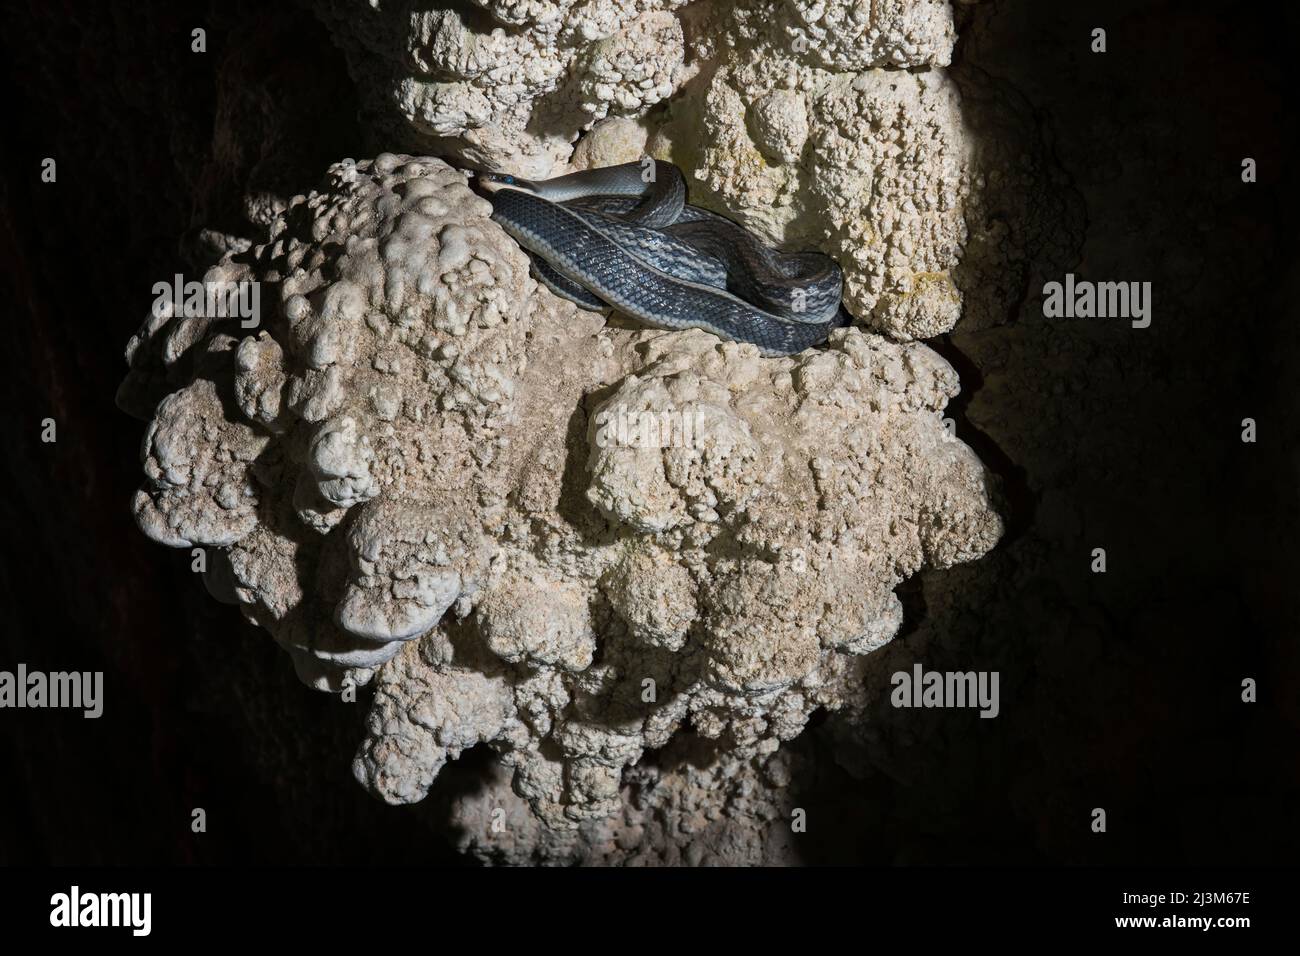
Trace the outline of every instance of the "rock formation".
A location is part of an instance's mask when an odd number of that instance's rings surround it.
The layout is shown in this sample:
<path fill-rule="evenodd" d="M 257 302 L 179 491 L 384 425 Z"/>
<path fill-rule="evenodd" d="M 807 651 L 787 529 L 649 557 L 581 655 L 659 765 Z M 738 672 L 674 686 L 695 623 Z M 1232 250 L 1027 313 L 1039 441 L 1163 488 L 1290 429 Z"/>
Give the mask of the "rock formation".
<path fill-rule="evenodd" d="M 846 268 L 846 302 L 859 324 L 835 333 L 827 347 L 776 360 L 700 331 L 664 333 L 581 310 L 547 292 L 458 169 L 428 154 L 339 161 L 312 193 L 277 199 L 267 235 L 250 247 L 235 243 L 204 281 L 260 284 L 258 325 L 155 308 L 131 344 L 119 405 L 149 422 L 142 451 L 146 480 L 133 505 L 140 529 L 163 545 L 205 549 L 208 588 L 269 631 L 309 685 L 332 692 L 374 686 L 368 731 L 352 768 L 363 785 L 392 804 L 421 800 L 444 765 L 479 744 L 498 754 L 501 770 L 486 792 L 453 808 L 474 854 L 495 861 L 777 862 L 785 857 L 771 822 L 789 812 L 778 793 L 794 758 L 779 751 L 820 711 L 862 714 L 864 662 L 897 633 L 904 615 L 894 588 L 917 571 L 976 560 L 1003 531 L 984 467 L 941 418 L 960 385 L 952 366 L 915 339 L 951 330 L 963 307 L 953 276 L 967 238 L 963 208 L 980 200 L 956 88 L 943 72 L 955 37 L 948 3 L 822 3 L 490 2 L 434 10 L 323 1 L 317 5 L 347 53 L 377 134 L 462 163 L 540 176 L 652 154 L 681 164 L 695 201 L 726 213 L 779 245 L 822 248 Z M 525 816 L 506 844 L 483 832 L 497 812 Z M 685 856 L 686 834 L 712 827 L 714 841 Z M 714 822 L 678 831 L 671 820 L 699 814 Z"/>

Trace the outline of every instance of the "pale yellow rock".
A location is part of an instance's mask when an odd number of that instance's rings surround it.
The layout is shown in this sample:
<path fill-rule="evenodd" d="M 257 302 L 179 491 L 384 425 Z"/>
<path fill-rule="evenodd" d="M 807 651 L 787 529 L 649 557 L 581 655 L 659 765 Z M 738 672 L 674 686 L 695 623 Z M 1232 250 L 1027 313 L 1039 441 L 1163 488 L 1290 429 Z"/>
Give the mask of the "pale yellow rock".
<path fill-rule="evenodd" d="M 893 588 L 915 571 L 978 558 L 1002 533 L 979 460 L 944 430 L 939 414 L 959 388 L 953 369 L 933 351 L 852 329 L 836 331 L 827 347 L 776 359 L 701 331 L 667 332 L 616 326 L 556 298 L 530 276 L 527 259 L 457 172 L 438 160 L 383 153 L 372 161 L 334 165 L 320 191 L 294 199 L 246 266 L 225 262 L 222 274 L 259 278 L 271 307 L 252 335 L 231 321 L 148 320 L 132 345 L 132 379 L 177 378 L 179 389 L 159 406 L 146 447 L 146 482 L 137 506 L 143 530 L 167 545 L 209 544 L 215 551 L 210 587 L 274 635 L 307 683 L 333 691 L 370 680 L 378 686 L 368 736 L 353 767 L 359 780 L 389 802 L 420 800 L 446 761 L 479 742 L 496 750 L 539 820 L 559 829 L 620 812 L 623 774 L 688 728 L 738 759 L 761 758 L 799 734 L 813 711 L 857 706 L 864 657 L 891 639 L 903 619 Z"/>

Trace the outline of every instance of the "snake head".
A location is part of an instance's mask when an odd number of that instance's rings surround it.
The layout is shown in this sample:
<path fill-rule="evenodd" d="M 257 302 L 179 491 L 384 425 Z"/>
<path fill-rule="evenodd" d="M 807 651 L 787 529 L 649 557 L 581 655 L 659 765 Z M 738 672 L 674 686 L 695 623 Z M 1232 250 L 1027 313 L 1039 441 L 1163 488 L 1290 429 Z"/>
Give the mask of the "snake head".
<path fill-rule="evenodd" d="M 509 174 L 489 172 L 478 172 L 476 176 L 477 181 L 491 192 L 501 188 L 509 188 L 532 192 L 537 192 L 537 187 L 535 183 Z"/>

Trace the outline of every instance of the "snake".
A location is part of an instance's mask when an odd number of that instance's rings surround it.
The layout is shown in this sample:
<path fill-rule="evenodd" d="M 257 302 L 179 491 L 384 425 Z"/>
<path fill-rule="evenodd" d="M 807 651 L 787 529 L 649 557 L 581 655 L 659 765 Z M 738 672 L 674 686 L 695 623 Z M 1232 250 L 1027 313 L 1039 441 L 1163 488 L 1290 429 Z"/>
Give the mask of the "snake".
<path fill-rule="evenodd" d="M 553 293 L 584 308 L 599 311 L 616 310 L 657 329 L 702 329 L 726 340 L 754 344 L 764 356 L 792 355 L 825 343 L 832 330 L 853 322 L 842 304 L 843 272 L 833 258 L 817 252 L 785 253 L 771 247 L 743 226 L 709 210 L 688 204 L 685 177 L 678 166 L 660 159 L 591 169 L 543 180 L 528 180 L 497 172 L 477 172 L 493 210 L 491 218 L 528 254 L 535 276 Z"/>

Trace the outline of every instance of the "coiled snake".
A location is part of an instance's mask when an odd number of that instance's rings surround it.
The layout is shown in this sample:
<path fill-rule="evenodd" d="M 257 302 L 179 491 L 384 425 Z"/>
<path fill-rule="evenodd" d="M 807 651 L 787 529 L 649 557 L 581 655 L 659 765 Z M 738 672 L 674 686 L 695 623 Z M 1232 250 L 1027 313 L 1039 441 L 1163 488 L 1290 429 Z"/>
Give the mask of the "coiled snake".
<path fill-rule="evenodd" d="M 743 227 L 723 217 L 686 203 L 686 187 L 681 171 L 671 163 L 656 161 L 605 167 L 542 181 L 530 181 L 495 173 L 478 173 L 478 179 L 489 186 L 494 219 L 529 254 L 538 277 L 556 294 L 591 310 L 615 308 L 652 326 L 668 329 L 701 328 L 729 340 L 754 343 L 764 355 L 790 355 L 824 342 L 831 331 L 852 321 L 841 305 L 843 274 L 833 259 L 819 253 L 786 254 L 770 248 Z"/>

